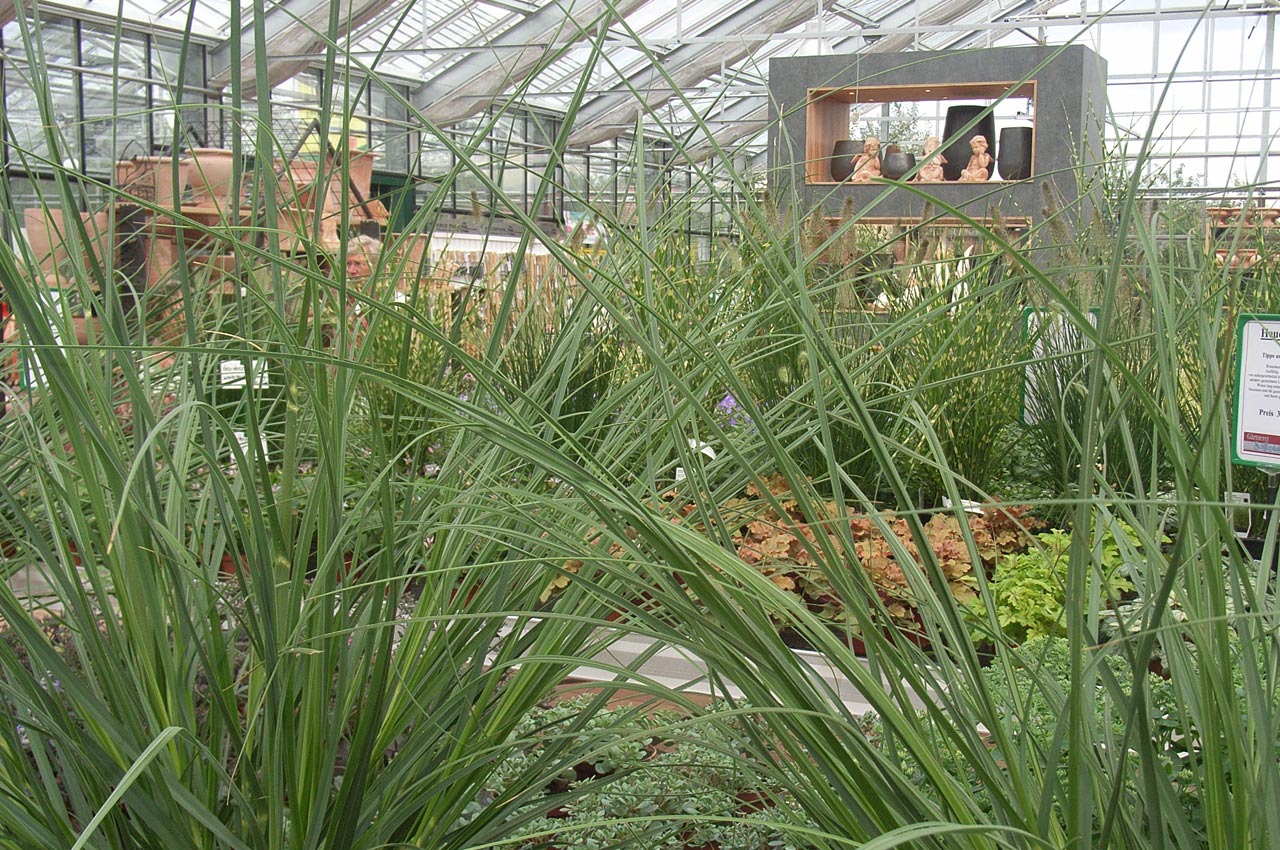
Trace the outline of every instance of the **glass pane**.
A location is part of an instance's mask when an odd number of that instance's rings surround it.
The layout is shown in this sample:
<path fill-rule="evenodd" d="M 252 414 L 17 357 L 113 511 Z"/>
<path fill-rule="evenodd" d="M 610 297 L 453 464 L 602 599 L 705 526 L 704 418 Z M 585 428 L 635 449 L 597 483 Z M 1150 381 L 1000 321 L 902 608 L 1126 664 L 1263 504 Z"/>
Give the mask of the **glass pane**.
<path fill-rule="evenodd" d="M 372 111 L 372 132 L 374 149 L 382 153 L 376 167 L 380 170 L 404 173 L 409 171 L 410 134 L 407 111 L 402 98 L 407 96 L 407 91 L 398 86 L 395 94 L 388 92 L 380 83 L 376 82 L 371 93 Z"/>
<path fill-rule="evenodd" d="M 37 87 L 28 74 L 26 66 L 10 64 L 5 67 L 6 116 L 11 135 L 10 159 L 19 167 L 29 171 L 45 167 L 40 163 L 30 160 L 30 156 L 59 160 L 79 168 L 80 146 L 78 131 L 78 102 L 73 75 L 69 72 L 50 68 Z M 43 118 L 37 93 L 46 90 L 52 105 L 52 130 L 58 141 L 59 151 L 57 156 L 51 156 L 48 148 Z"/>
<path fill-rule="evenodd" d="M 70 65 L 78 63 L 73 24 L 66 19 L 50 16 L 42 16 L 38 29 L 33 21 L 28 19 L 25 27 L 16 24 L 5 30 L 5 51 L 10 60 L 23 60 L 26 56 L 27 40 L 31 42 L 34 51 L 36 43 L 43 54 L 44 62 L 51 65 Z"/>
<path fill-rule="evenodd" d="M 83 78 L 85 150 L 86 154 L 85 169 L 90 173 L 111 174 L 114 161 L 136 155 L 151 154 L 145 84 L 120 80 L 115 87 L 111 79 L 86 74 Z"/>
<path fill-rule="evenodd" d="M 589 192 L 589 174 L 587 157 L 573 154 L 565 154 L 563 172 L 561 180 L 564 187 L 563 196 L 563 210 L 565 215 L 579 214 L 585 211 Z"/>
<path fill-rule="evenodd" d="M 524 133 L 524 123 L 523 116 L 502 116 L 496 120 L 490 133 L 493 156 L 494 178 L 504 193 L 517 207 L 524 207 L 523 145 Z"/>
<path fill-rule="evenodd" d="M 173 43 L 163 39 L 153 38 L 151 71 L 153 79 L 162 81 L 175 86 L 182 56 L 182 43 Z M 189 45 L 184 66 L 186 85 L 193 87 L 203 86 L 204 74 L 205 48 L 200 45 Z"/>
<path fill-rule="evenodd" d="M 201 94 L 188 94 L 181 106 L 181 111 L 177 110 L 173 98 L 174 91 L 167 86 L 151 86 L 152 104 L 151 118 L 153 143 L 157 148 L 170 149 L 173 142 L 175 124 L 177 120 L 182 139 L 181 147 L 218 147 L 220 143 L 216 132 L 213 138 L 208 138 L 207 111 Z"/>
<path fill-rule="evenodd" d="M 490 203 L 489 193 L 483 181 L 475 172 L 488 174 L 491 160 L 487 141 L 478 136 L 479 123 L 473 120 L 459 123 L 453 136 L 456 143 L 461 146 L 464 152 L 470 152 L 467 158 L 473 167 L 465 167 L 458 174 L 455 185 L 457 207 L 464 213 L 481 213 Z"/>
<path fill-rule="evenodd" d="M 97 30 L 86 24 L 81 27 L 81 64 L 88 69 L 99 70 L 109 75 L 115 73 L 124 76 L 140 77 L 145 75 L 148 63 L 144 37 L 123 33 L 117 42 L 114 32 Z"/>
<path fill-rule="evenodd" d="M 426 185 L 420 190 L 428 195 L 436 191 L 441 183 L 448 183 L 451 187 L 452 183 L 449 177 L 453 162 L 452 154 L 440 139 L 424 131 L 421 136 L 420 156 L 417 168 Z M 457 202 L 450 197 L 444 197 L 439 203 L 453 209 Z"/>

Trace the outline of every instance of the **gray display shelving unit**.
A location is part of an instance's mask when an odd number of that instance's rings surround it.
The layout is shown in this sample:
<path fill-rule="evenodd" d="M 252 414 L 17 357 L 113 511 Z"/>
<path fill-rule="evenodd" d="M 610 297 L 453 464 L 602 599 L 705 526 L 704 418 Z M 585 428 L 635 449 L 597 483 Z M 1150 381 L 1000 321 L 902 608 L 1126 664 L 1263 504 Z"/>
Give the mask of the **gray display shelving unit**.
<path fill-rule="evenodd" d="M 1002 218 L 1025 225 L 1042 216 L 1046 205 L 1044 182 L 1048 181 L 1076 227 L 1092 213 L 1092 175 L 1102 155 L 1102 123 L 1105 112 L 1106 63 L 1088 48 L 1076 45 L 1064 47 L 1039 46 L 955 51 L 774 58 L 769 65 L 769 85 L 775 114 L 770 126 L 768 161 L 771 188 L 779 199 L 794 198 L 805 212 L 822 207 L 830 216 L 838 213 L 849 196 L 868 223 L 908 223 L 919 220 L 926 202 L 909 189 L 873 183 L 835 182 L 828 167 L 835 140 L 850 138 L 851 111 L 859 104 L 929 102 L 988 103 L 1001 98 L 1031 99 L 1034 105 L 1032 174 L 1027 180 L 912 184 L 940 203 L 950 205 L 979 220 L 988 220 L 994 208 Z"/>

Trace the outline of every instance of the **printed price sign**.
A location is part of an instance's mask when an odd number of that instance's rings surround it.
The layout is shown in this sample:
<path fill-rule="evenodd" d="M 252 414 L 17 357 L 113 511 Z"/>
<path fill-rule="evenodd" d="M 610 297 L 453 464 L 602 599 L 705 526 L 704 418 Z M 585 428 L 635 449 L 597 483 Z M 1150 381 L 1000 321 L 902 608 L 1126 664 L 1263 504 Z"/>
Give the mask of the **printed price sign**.
<path fill-rule="evenodd" d="M 1234 424 L 1233 461 L 1239 464 L 1280 469 L 1280 315 L 1248 315 L 1240 317 L 1237 327 L 1237 364 L 1234 399 Z"/>

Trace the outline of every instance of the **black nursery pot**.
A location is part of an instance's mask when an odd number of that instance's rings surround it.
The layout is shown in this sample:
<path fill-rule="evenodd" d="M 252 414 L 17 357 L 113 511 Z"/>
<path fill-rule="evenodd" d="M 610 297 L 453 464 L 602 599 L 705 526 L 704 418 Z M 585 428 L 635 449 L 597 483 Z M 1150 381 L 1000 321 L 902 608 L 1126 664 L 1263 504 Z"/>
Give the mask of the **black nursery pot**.
<path fill-rule="evenodd" d="M 848 179 L 853 174 L 855 158 L 863 152 L 863 142 L 859 140 L 839 140 L 835 142 L 830 160 L 830 170 L 833 181 L 842 182 Z"/>
<path fill-rule="evenodd" d="M 997 162 L 1000 180 L 1023 180 L 1031 178 L 1033 137 L 1033 129 L 1029 127 L 1008 127 L 1001 130 L 999 138 L 999 155 Z"/>
<path fill-rule="evenodd" d="M 981 105 L 959 104 L 948 108 L 944 129 L 943 140 L 949 139 L 980 114 L 985 113 L 980 120 L 960 137 L 943 149 L 943 155 L 947 161 L 942 165 L 946 180 L 955 181 L 959 179 L 971 156 L 970 140 L 976 135 L 983 135 L 988 143 L 988 154 L 995 160 L 998 149 L 994 114 L 986 107 Z"/>

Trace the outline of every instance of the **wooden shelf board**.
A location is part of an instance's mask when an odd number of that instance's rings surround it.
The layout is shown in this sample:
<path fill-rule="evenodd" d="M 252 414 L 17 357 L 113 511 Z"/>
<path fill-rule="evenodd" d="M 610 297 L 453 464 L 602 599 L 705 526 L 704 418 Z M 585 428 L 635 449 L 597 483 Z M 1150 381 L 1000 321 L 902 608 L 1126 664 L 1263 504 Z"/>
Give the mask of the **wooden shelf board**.
<path fill-rule="evenodd" d="M 810 88 L 808 92 L 809 103 L 830 102 L 845 104 L 937 101 L 966 99 L 995 100 L 1008 92 L 1010 97 L 1020 98 L 1035 97 L 1036 84 L 1034 80 L 1020 84 L 1016 81 L 1005 81 L 965 83 L 941 83 L 901 85 L 876 85 Z"/>
<path fill-rule="evenodd" d="M 843 185 L 877 187 L 881 189 L 890 188 L 896 183 L 902 181 L 870 182 L 863 182 L 855 183 L 850 180 L 839 181 L 827 180 L 808 181 L 808 185 L 839 186 Z M 980 184 L 970 183 L 963 183 L 959 181 L 944 181 L 924 183 L 916 183 L 908 181 L 903 185 L 935 186 L 940 185 L 971 185 L 994 184 L 1010 184 L 1030 182 L 1030 178 L 1022 180 L 1004 180 L 996 178 L 984 181 Z"/>

